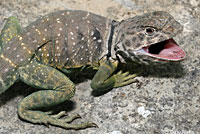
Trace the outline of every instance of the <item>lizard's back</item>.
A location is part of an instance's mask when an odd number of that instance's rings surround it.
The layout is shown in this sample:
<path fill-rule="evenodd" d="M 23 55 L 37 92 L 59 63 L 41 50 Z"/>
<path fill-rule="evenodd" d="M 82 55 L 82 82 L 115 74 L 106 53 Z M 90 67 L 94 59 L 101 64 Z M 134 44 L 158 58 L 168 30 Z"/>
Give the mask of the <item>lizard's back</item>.
<path fill-rule="evenodd" d="M 25 65 L 30 62 L 35 56 L 41 63 L 60 68 L 72 68 L 78 67 L 96 62 L 103 54 L 106 51 L 107 47 L 103 45 L 107 39 L 110 20 L 108 20 L 104 17 L 100 16 L 90 13 L 82 11 L 61 11 L 59 12 L 53 13 L 40 18 L 31 24 L 16 38 L 4 46 L 3 51 L 0 56 L 0 85 L 1 89 L 0 93 L 4 91 L 8 88 L 14 83 L 17 78 L 16 71 L 18 67 Z"/>
<path fill-rule="evenodd" d="M 52 39 L 48 43 L 44 45 L 37 51 L 36 56 L 38 60 L 44 64 L 48 64 L 48 65 L 60 68 L 74 68 L 89 64 L 93 64 L 93 63 L 98 61 L 98 60 L 102 55 L 106 48 L 107 47 L 103 45 L 107 37 L 108 25 L 109 22 L 111 22 L 104 17 L 83 11 L 64 11 L 51 14 L 44 19 L 44 24 L 47 19 L 49 19 L 49 24 L 44 27 L 41 31 L 46 32 L 46 36 Z"/>

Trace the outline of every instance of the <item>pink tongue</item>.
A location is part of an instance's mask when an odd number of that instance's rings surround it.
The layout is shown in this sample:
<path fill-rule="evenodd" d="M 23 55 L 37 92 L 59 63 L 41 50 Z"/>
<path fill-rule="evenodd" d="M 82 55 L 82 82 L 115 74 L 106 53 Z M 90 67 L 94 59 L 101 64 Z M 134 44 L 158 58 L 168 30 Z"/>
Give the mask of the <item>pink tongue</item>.
<path fill-rule="evenodd" d="M 159 52 L 161 53 L 158 54 L 159 57 L 166 59 L 176 60 L 180 60 L 184 58 L 186 55 L 184 51 L 179 47 L 173 39 L 169 39 L 171 40 L 168 40 L 163 50 Z"/>

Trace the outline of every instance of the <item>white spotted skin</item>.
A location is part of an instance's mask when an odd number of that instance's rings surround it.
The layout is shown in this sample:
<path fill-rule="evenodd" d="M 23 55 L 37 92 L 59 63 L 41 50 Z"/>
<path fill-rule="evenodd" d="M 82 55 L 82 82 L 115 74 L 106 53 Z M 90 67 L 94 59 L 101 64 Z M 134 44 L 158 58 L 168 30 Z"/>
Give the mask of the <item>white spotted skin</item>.
<path fill-rule="evenodd" d="M 36 52 L 36 56 L 37 60 L 44 64 L 62 69 L 63 68 L 67 69 L 70 68 L 75 68 L 87 65 L 96 64 L 102 56 L 106 54 L 108 33 L 110 26 L 111 20 L 104 17 L 87 12 L 83 11 L 71 11 L 62 11 L 47 15 L 46 18 L 48 18 L 48 23 L 45 21 L 42 23 L 47 23 L 40 31 L 41 35 L 45 35 L 47 43 L 40 48 L 42 49 Z M 38 29 L 40 28 L 34 27 Z M 48 38 L 50 41 L 48 42 Z"/>
<path fill-rule="evenodd" d="M 1 62 L 0 67 L 1 67 L 0 70 L 1 70 L 0 75 L 0 94 L 7 90 L 11 85 L 13 85 L 18 78 L 18 75 L 16 71 L 16 67 L 14 63 L 13 65 L 13 62 L 5 57 L 1 55 L 0 58 L 0 64 Z"/>
<path fill-rule="evenodd" d="M 75 68 L 80 67 L 86 65 L 96 64 L 99 60 L 108 51 L 105 51 L 107 47 L 107 40 L 109 32 L 111 20 L 104 17 L 83 11 L 71 11 L 61 11 L 49 14 L 38 19 L 23 30 L 18 36 L 7 43 L 3 46 L 5 51 L 1 52 L 0 63 L 0 93 L 4 92 L 7 89 L 18 79 L 18 75 L 16 75 L 16 70 L 20 67 L 27 65 L 34 57 L 40 62 L 44 64 L 62 69 L 63 68 Z"/>

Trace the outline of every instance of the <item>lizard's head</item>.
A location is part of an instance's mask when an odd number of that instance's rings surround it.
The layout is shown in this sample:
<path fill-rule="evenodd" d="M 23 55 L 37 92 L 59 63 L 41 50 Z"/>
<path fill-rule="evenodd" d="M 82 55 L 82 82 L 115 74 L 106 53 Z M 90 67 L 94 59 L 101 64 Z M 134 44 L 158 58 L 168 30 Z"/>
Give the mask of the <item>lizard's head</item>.
<path fill-rule="evenodd" d="M 178 61 L 184 59 L 186 54 L 185 53 L 177 44 L 172 38 L 182 31 L 183 27 L 169 14 L 167 12 L 161 11 L 156 11 L 151 13 L 147 13 L 143 15 L 134 17 L 126 20 L 121 21 L 117 27 L 116 26 L 115 37 L 115 42 L 114 49 L 115 53 L 124 59 L 128 59 L 133 61 L 138 60 L 142 62 L 163 61 Z"/>

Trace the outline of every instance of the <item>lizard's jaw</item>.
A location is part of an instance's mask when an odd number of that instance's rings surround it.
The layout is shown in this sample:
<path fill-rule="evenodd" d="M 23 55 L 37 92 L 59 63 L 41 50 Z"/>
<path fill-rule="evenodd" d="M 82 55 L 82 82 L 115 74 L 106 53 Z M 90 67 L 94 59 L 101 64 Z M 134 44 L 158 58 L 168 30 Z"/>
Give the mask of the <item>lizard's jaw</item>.
<path fill-rule="evenodd" d="M 151 46 L 144 47 L 137 51 L 138 52 L 141 54 L 149 56 L 159 60 L 175 61 L 179 61 L 184 59 L 186 55 L 185 53 L 172 38 L 168 40 L 166 40 L 155 44 L 149 45 Z"/>

